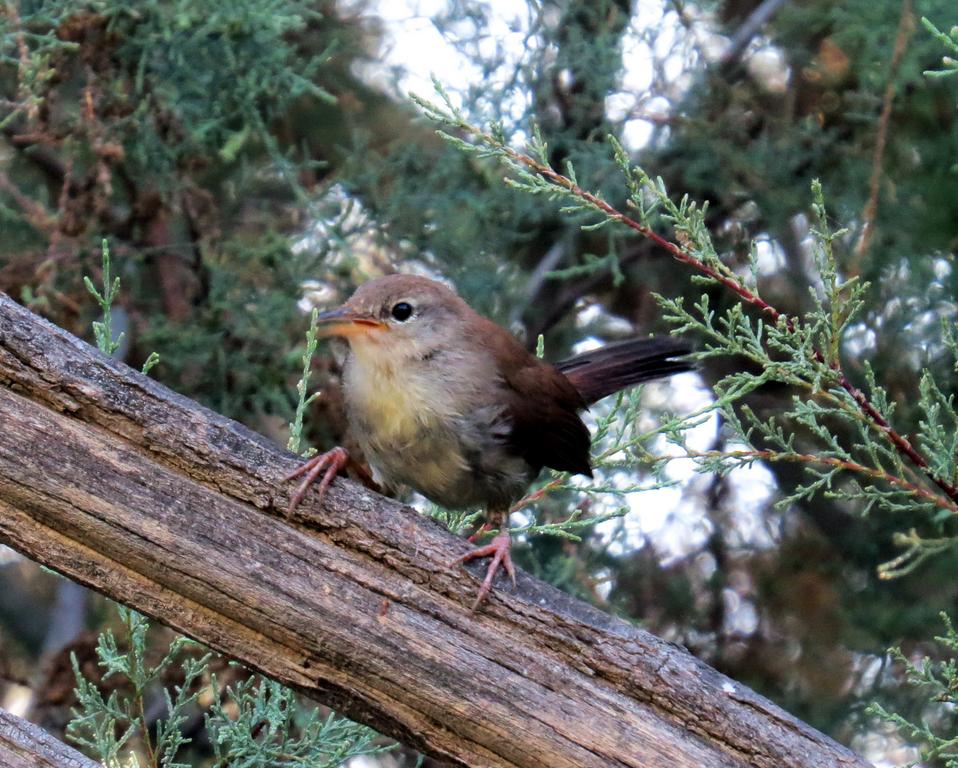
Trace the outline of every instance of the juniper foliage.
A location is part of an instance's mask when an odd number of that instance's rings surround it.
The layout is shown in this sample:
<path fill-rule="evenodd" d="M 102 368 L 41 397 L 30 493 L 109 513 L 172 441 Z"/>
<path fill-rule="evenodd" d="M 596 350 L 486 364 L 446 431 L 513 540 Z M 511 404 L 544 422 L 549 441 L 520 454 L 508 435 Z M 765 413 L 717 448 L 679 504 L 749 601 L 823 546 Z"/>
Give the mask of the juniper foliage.
<path fill-rule="evenodd" d="M 299 768 L 336 768 L 354 757 L 379 754 L 394 748 L 382 742 L 373 731 L 332 714 L 321 714 L 316 707 L 304 707 L 293 692 L 277 683 L 246 672 L 235 664 L 234 682 L 224 687 L 211 670 L 214 664 L 223 665 L 218 657 L 182 635 L 174 638 L 158 662 L 150 661 L 157 648 L 149 640 L 150 624 L 144 616 L 117 605 L 122 631 L 118 638 L 109 628 L 99 635 L 96 651 L 103 678 L 114 689 L 105 698 L 99 687 L 85 676 L 73 654 L 77 704 L 66 732 L 67 737 L 97 757 L 107 768 L 188 768 L 196 763 L 187 760 L 192 737 L 186 735 L 188 723 L 202 716 L 213 757 L 211 766 L 241 768 L 268 766 Z M 148 703 L 159 691 L 163 697 L 163 715 L 154 722 L 148 716 Z"/>
<path fill-rule="evenodd" d="M 672 255 L 698 272 L 692 277 L 701 285 L 722 285 L 740 300 L 720 314 L 712 309 L 706 293 L 689 309 L 680 298 L 656 297 L 676 333 L 694 333 L 705 341 L 696 357 L 735 356 L 751 363 L 714 383 L 714 404 L 729 432 L 727 440 L 745 446 L 733 452 L 681 453 L 697 462 L 700 471 L 725 473 L 758 461 L 803 463 L 809 478 L 776 502 L 783 507 L 821 495 L 853 503 L 865 515 L 876 506 L 884 512 L 910 512 L 923 516 L 930 528 L 943 534 L 958 508 L 958 439 L 954 430 L 958 420 L 953 399 L 944 395 L 928 370 L 922 376 L 918 401 L 921 428 L 916 449 L 892 427 L 895 407 L 866 362 L 864 390 L 854 386 L 841 366 L 842 337 L 862 309 L 869 285 L 840 275 L 833 244 L 847 232 L 830 230 L 821 184 L 812 184 L 813 208 L 817 220 L 814 255 L 818 286 L 810 288 L 811 308 L 802 318 L 786 315 L 764 301 L 757 282 L 757 250 L 753 245 L 746 271 L 737 272 L 718 255 L 706 222 L 707 207 L 684 196 L 676 203 L 670 197 L 661 178 L 653 179 L 642 169 L 631 165 L 623 147 L 610 135 L 617 165 L 627 181 L 634 220 L 580 185 L 571 162 L 561 174 L 548 165 L 549 151 L 540 133 L 534 128 L 528 155 L 512 148 L 498 123 L 486 131 L 468 122 L 437 81 L 442 106 L 417 97 L 417 101 L 428 115 L 456 133 L 440 132 L 450 144 L 481 159 L 494 158 L 512 171 L 504 182 L 517 189 L 561 202 L 561 212 L 589 221 L 580 226 L 589 229 L 622 224 L 666 246 Z M 906 553 L 880 566 L 884 578 L 907 574 L 929 556 L 958 546 L 958 534 L 926 538 L 913 529 L 895 537 Z M 791 407 L 764 421 L 740 401 L 771 382 L 795 388 Z M 664 426 L 671 441 L 683 448 L 683 434 L 700 423 L 702 413 Z M 818 445 L 814 455 L 796 450 L 796 431 L 805 430 Z M 665 241 L 655 231 L 662 222 L 672 228 L 674 241 Z M 675 456 L 651 457 L 658 464 L 675 460 Z M 837 433 L 834 424 L 846 425 L 848 433 Z M 951 338 L 945 329 L 942 344 Z"/>
<path fill-rule="evenodd" d="M 916 661 L 904 654 L 901 648 L 890 649 L 891 658 L 903 669 L 904 680 L 919 694 L 914 706 L 919 715 L 911 719 L 876 702 L 868 706 L 868 713 L 894 727 L 913 743 L 920 745 L 922 761 L 947 768 L 958 766 L 958 738 L 954 713 L 958 688 L 958 635 L 951 620 L 945 613 L 940 616 L 945 626 L 945 634 L 934 638 L 940 649 L 934 658 L 926 655 Z"/>

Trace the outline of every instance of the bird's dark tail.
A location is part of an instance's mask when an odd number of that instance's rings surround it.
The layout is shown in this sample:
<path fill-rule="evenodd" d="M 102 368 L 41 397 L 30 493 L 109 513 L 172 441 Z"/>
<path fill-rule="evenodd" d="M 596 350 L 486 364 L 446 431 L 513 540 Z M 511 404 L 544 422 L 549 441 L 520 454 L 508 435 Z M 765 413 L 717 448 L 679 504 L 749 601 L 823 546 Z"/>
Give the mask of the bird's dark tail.
<path fill-rule="evenodd" d="M 683 342 L 666 338 L 637 338 L 610 344 L 557 363 L 556 367 L 574 386 L 587 404 L 591 404 L 606 396 L 642 382 L 694 369 L 694 365 L 683 359 L 692 349 Z"/>

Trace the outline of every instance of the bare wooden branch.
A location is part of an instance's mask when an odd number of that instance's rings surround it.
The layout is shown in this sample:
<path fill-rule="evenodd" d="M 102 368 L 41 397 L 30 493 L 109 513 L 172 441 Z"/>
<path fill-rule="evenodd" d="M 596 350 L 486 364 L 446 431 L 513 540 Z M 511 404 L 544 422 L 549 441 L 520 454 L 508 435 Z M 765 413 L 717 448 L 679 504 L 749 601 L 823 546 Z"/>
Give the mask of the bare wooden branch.
<path fill-rule="evenodd" d="M 0 541 L 410 745 L 455 765 L 569 768 L 617 766 L 732 767 L 866 766 L 861 758 L 676 647 L 521 574 L 517 595 L 502 586 L 477 616 L 467 612 L 478 582 L 448 565 L 468 545 L 414 511 L 343 480 L 334 483 L 322 508 L 308 495 L 294 521 L 284 517 L 290 489 L 279 480 L 298 460 L 267 440 L 102 355 L 0 295 Z"/>
<path fill-rule="evenodd" d="M 35 725 L 4 710 L 0 710 L 0 764 L 5 768 L 98 768 L 97 764 L 61 742 Z"/>

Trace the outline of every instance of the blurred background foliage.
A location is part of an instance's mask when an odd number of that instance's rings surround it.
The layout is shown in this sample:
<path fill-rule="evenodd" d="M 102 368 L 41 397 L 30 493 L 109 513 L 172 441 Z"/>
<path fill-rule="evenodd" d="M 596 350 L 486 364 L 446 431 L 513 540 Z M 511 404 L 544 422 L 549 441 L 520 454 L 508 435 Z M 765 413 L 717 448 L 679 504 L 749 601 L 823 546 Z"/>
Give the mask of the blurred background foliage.
<path fill-rule="evenodd" d="M 869 280 L 868 304 L 842 345 L 846 370 L 862 376 L 867 361 L 897 404 L 896 427 L 905 435 L 917 429 L 916 396 L 922 367 L 931 369 L 946 396 L 958 392 L 958 374 L 940 338 L 939 321 L 955 324 L 958 233 L 958 78 L 930 78 L 947 51 L 918 21 L 923 15 L 947 32 L 958 20 L 953 0 L 542 0 L 528 3 L 245 0 L 10 0 L 0 13 L 0 289 L 86 339 L 98 309 L 84 289 L 82 275 L 100 276 L 100 238 L 107 238 L 123 286 L 113 318 L 127 339 L 117 354 L 136 368 L 154 351 L 162 357 L 151 376 L 281 442 L 294 408 L 307 302 L 332 306 L 366 278 L 398 269 L 446 277 L 476 307 L 515 331 L 532 349 L 541 333 L 554 360 L 585 342 L 665 330 L 651 292 L 694 300 L 703 290 L 680 264 L 622 227 L 587 231 L 549 202 L 503 185 L 503 171 L 445 145 L 407 96 L 410 88 L 428 96 L 432 71 L 474 123 L 498 122 L 518 147 L 538 123 L 557 169 L 571 161 L 582 184 L 621 206 L 628 195 L 606 137 L 618 135 L 635 160 L 677 193 L 709 201 L 708 222 L 725 261 L 745 267 L 752 240 L 756 242 L 762 295 L 792 314 L 809 310 L 815 275 L 810 248 L 810 181 L 821 179 L 833 218 L 850 232 L 836 245 L 842 274 Z M 629 513 L 577 542 L 532 536 L 519 547 L 520 563 L 540 576 L 671 639 L 877 762 L 891 765 L 916 757 L 906 738 L 866 713 L 861 703 L 876 699 L 912 717 L 930 704 L 907 687 L 886 649 L 899 644 L 906 658 L 940 652 L 927 642 L 940 628 L 939 611 L 956 614 L 958 561 L 950 551 L 894 582 L 879 580 L 875 567 L 897 553 L 891 538 L 913 522 L 823 498 L 777 510 L 771 505 L 797 483 L 802 468 L 784 464 L 710 478 L 686 474 L 666 491 L 630 496 Z M 74 686 L 65 648 L 92 665 L 95 632 L 112 616 L 101 601 L 8 553 L 0 570 L 0 658 L 5 704 L 62 733 Z M 334 354 L 316 359 L 314 384 L 325 393 L 311 409 L 305 431 L 314 446 L 348 446 Z M 727 358 L 644 394 L 649 412 L 691 410 L 708 400 L 707 384 L 742 362 Z M 794 393 L 771 385 L 749 399 L 758 414 L 780 412 Z M 539 517 L 562 519 L 575 499 L 561 494 L 544 501 Z M 355 757 L 354 765 L 415 764 L 412 755 Z M 723 433 L 714 421 L 701 434 L 704 448 L 722 450 Z M 732 297 L 708 287 L 713 307 L 729 306 Z M 204 760 L 200 739 L 190 760 Z"/>

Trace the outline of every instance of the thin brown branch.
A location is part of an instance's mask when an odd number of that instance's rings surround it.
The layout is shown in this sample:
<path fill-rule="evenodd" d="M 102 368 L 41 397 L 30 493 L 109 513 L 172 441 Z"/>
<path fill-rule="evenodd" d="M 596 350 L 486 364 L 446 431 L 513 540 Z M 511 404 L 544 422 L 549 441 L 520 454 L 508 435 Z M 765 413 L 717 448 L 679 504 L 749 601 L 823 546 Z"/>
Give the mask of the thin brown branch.
<path fill-rule="evenodd" d="M 914 28 L 911 0 L 902 0 L 902 6 L 887 83 L 884 94 L 874 149 L 868 198 L 862 216 L 861 233 L 853 252 L 853 257 L 848 269 L 850 276 L 859 275 L 873 238 L 881 185 L 883 159 L 887 142 L 890 120 L 896 88 L 896 82 L 901 62 L 907 47 L 908 40 Z"/>
<path fill-rule="evenodd" d="M 537 502 L 568 480 L 568 474 L 563 474 L 554 478 L 546 483 L 541 487 L 527 494 L 512 505 L 509 509 L 510 514 L 525 508 Z"/>
<path fill-rule="evenodd" d="M 0 171 L 0 191 L 6 192 L 21 209 L 27 222 L 35 229 L 53 239 L 57 232 L 57 220 L 38 202 L 22 191 L 9 177 L 6 173 Z"/>
<path fill-rule="evenodd" d="M 921 469 L 923 475 L 937 486 L 953 501 L 958 501 L 958 486 L 934 474 L 925 458 L 914 447 L 907 438 L 896 432 L 890 424 L 877 410 L 862 391 L 851 383 L 847 377 L 836 365 L 832 367 L 840 374 L 840 384 L 856 402 L 860 409 L 879 430 L 884 433 L 899 453 L 906 457 L 916 466 Z"/>
<path fill-rule="evenodd" d="M 757 308 L 772 317 L 773 321 L 783 320 L 791 330 L 794 326 L 794 321 L 766 302 L 733 277 L 720 272 L 653 230 L 619 211 L 603 199 L 579 186 L 567 177 L 544 164 L 507 146 L 501 146 L 500 148 L 511 160 L 528 168 L 539 174 L 555 185 L 563 188 L 605 214 L 609 219 L 623 224 L 661 247 L 677 260 L 690 266 L 714 280 L 739 296 L 742 301 Z"/>
<path fill-rule="evenodd" d="M 56 140 L 51 136 L 41 133 L 34 133 L 18 132 L 8 125 L 3 129 L 2 133 L 7 142 L 13 147 L 24 157 L 38 167 L 48 178 L 51 182 L 62 184 L 66 171 L 64 162 L 52 151 L 52 147 L 56 144 Z"/>
<path fill-rule="evenodd" d="M 790 331 L 794 331 L 799 325 L 798 319 L 781 312 L 758 296 L 732 274 L 724 274 L 650 228 L 624 214 L 603 199 L 584 189 L 564 175 L 528 156 L 497 142 L 496 147 L 512 161 L 533 171 L 557 186 L 566 190 L 606 215 L 609 219 L 623 224 L 664 249 L 677 260 L 686 264 L 732 291 L 743 302 L 756 308 Z M 830 365 L 840 386 L 846 391 L 874 427 L 885 435 L 899 453 L 919 468 L 926 480 L 939 488 L 953 501 L 958 502 L 958 486 L 935 474 L 924 456 L 880 414 L 864 393 L 852 383 L 836 362 Z M 813 352 L 816 361 L 825 365 L 826 358 L 819 349 Z M 479 136 L 485 135 L 473 126 L 467 126 L 470 131 Z"/>
<path fill-rule="evenodd" d="M 855 474 L 862 475 L 900 489 L 936 506 L 958 514 L 958 503 L 917 484 L 881 469 L 861 464 L 853 460 L 843 459 L 837 457 L 783 452 L 764 449 L 753 450 L 688 452 L 678 456 L 661 459 L 667 461 L 680 458 L 707 459 L 727 458 L 776 462 L 789 462 L 832 467 Z"/>

